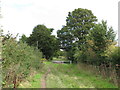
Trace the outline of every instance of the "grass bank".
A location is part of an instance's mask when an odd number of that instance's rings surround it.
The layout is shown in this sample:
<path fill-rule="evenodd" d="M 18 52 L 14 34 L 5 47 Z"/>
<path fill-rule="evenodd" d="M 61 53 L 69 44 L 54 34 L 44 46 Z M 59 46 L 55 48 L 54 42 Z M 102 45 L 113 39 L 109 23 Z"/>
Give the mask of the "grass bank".
<path fill-rule="evenodd" d="M 102 77 L 98 75 L 95 75 L 89 72 L 85 71 L 81 69 L 80 70 L 80 65 L 78 68 L 78 65 L 70 64 L 55 64 L 48 62 L 46 64 L 51 70 L 51 71 L 48 76 L 47 79 L 47 88 L 117 88 L 117 87 L 113 85 L 114 84 L 108 82 L 108 80 L 102 79 Z"/>

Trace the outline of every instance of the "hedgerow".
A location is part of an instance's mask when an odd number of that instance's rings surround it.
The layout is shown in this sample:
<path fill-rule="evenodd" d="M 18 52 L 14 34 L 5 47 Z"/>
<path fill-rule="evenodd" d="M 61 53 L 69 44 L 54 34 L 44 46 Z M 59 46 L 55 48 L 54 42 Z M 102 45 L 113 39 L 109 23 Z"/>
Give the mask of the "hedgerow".
<path fill-rule="evenodd" d="M 22 80 L 26 78 L 30 74 L 32 70 L 40 70 L 41 66 L 42 66 L 41 62 L 42 54 L 39 50 L 33 47 L 27 45 L 27 44 L 20 41 L 20 42 L 17 41 L 13 38 L 11 37 L 7 39 L 4 38 L 3 40 L 2 51 L 2 72 L 3 70 L 2 74 L 3 74 L 2 76 L 3 80 L 2 85 L 3 83 L 3 87 L 7 88 L 9 87 L 16 88 Z"/>

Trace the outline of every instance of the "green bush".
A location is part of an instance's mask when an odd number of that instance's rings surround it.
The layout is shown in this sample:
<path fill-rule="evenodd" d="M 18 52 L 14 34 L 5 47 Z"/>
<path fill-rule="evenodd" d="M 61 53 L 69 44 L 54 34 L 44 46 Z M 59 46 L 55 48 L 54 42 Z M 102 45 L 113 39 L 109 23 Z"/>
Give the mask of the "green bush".
<path fill-rule="evenodd" d="M 112 53 L 110 54 L 110 58 L 113 64 L 119 64 L 120 66 L 120 47 L 116 47 Z"/>
<path fill-rule="evenodd" d="M 38 50 L 33 47 L 28 46 L 27 44 L 22 42 L 17 42 L 14 38 L 10 37 L 12 38 L 6 39 L 4 40 L 3 45 L 2 57 L 3 59 L 2 65 L 3 75 L 3 87 L 13 87 L 13 84 L 17 86 L 21 80 L 22 80 L 26 77 L 31 73 L 31 70 L 39 70 L 41 66 L 42 65 L 40 61 L 42 57 L 42 53 Z"/>
<path fill-rule="evenodd" d="M 105 55 L 103 56 L 106 56 L 108 58 L 107 61 L 108 62 L 112 63 L 113 65 L 118 64 L 120 64 L 120 47 L 115 46 L 116 44 L 117 43 L 112 43 L 114 44 L 109 45 L 106 51 L 105 50 Z"/>

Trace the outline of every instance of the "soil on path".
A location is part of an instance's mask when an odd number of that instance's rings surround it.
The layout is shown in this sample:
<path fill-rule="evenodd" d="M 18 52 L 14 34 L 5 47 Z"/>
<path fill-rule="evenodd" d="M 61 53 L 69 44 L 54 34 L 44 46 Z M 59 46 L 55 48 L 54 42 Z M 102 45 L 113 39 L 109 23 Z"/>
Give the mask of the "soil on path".
<path fill-rule="evenodd" d="M 41 82 L 41 88 L 46 88 L 46 80 L 48 73 L 49 75 L 50 69 L 48 69 L 48 70 L 43 76 Z"/>

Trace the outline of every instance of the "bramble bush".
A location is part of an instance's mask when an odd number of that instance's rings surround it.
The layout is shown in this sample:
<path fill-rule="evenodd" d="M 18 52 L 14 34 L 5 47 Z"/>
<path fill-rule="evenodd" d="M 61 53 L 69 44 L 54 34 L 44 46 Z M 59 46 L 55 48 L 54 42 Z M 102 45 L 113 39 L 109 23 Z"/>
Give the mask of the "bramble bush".
<path fill-rule="evenodd" d="M 17 41 L 13 38 L 12 37 L 5 39 L 4 37 L 3 42 L 3 44 L 2 49 L 3 47 L 2 54 L 2 59 L 3 57 L 2 66 L 3 81 L 2 85 L 3 83 L 3 89 L 4 87 L 6 88 L 14 88 L 12 87 L 16 88 L 22 80 L 26 78 L 31 72 L 33 70 L 40 70 L 40 69 L 42 66 L 41 62 L 42 54 L 40 51 L 33 47 L 27 45 L 27 44 L 20 41 L 20 42 Z"/>

